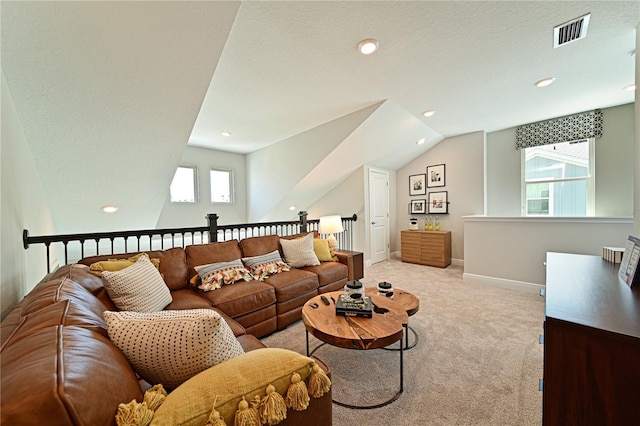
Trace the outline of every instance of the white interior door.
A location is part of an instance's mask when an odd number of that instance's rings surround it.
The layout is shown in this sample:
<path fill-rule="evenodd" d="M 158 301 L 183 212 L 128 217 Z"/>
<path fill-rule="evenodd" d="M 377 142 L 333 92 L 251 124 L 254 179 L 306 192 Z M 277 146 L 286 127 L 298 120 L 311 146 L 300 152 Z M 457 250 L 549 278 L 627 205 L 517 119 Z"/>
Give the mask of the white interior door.
<path fill-rule="evenodd" d="M 370 242 L 371 264 L 389 259 L 389 213 L 389 173 L 381 170 L 369 169 L 369 196 Z"/>

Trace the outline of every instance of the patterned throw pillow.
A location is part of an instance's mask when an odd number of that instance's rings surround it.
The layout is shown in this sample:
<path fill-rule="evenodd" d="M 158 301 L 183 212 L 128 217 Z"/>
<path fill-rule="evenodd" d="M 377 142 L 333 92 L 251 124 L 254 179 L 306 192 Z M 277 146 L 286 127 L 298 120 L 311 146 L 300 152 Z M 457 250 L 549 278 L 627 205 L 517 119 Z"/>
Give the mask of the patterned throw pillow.
<path fill-rule="evenodd" d="M 194 267 L 201 280 L 201 284 L 197 287 L 205 291 L 209 291 L 221 288 L 224 285 L 230 285 L 240 280 L 249 281 L 253 279 L 249 271 L 239 259 L 233 261 L 208 264 Z"/>
<path fill-rule="evenodd" d="M 254 278 L 259 281 L 263 281 L 271 275 L 282 272 L 290 271 L 290 266 L 285 263 L 282 259 L 279 252 L 277 250 L 264 255 L 242 258 L 242 261 L 249 270 Z"/>
<path fill-rule="evenodd" d="M 172 302 L 172 297 L 169 289 L 162 278 L 159 272 L 147 257 L 141 256 L 133 265 L 119 271 L 112 272 L 104 271 L 102 275 L 104 287 L 117 308 L 124 311 L 149 312 L 159 311 Z"/>
<path fill-rule="evenodd" d="M 295 239 L 280 239 L 280 241 L 286 262 L 291 266 L 294 267 L 315 266 L 321 264 L 314 251 L 314 237 L 312 233 L 310 233 L 303 237 Z"/>
<path fill-rule="evenodd" d="M 193 376 L 219 363 L 243 354 L 244 351 L 228 325 L 216 311 L 209 309 L 194 309 L 190 310 L 169 310 L 150 313 L 105 311 L 104 316 L 109 337 L 118 348 L 123 352 L 138 374 L 151 384 L 161 384 L 168 389 L 173 389 Z"/>

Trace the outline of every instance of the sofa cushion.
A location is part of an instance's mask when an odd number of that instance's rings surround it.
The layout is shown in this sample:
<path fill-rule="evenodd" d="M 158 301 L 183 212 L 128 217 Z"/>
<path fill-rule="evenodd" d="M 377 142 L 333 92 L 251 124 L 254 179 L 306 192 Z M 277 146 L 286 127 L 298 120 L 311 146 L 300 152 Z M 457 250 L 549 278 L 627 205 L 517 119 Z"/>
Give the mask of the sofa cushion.
<path fill-rule="evenodd" d="M 249 281 L 254 278 L 249 271 L 244 265 L 240 259 L 227 262 L 221 262 L 195 266 L 195 270 L 200 278 L 199 288 L 204 291 L 210 291 L 218 289 L 225 285 L 230 285 L 240 280 Z"/>
<path fill-rule="evenodd" d="M 104 313 L 110 338 L 124 353 L 140 376 L 151 384 L 161 384 L 168 389 L 173 389 L 189 378 L 208 368 L 244 353 L 242 348 L 229 326 L 216 311 L 209 309 L 193 309 L 191 310 L 167 311 L 146 313 L 136 312 L 112 312 L 108 311 Z"/>
<path fill-rule="evenodd" d="M 198 290 L 199 295 L 209 301 L 211 305 L 221 310 L 234 319 L 241 316 L 263 309 L 276 303 L 276 295 L 273 287 L 267 284 L 261 282 L 255 281 L 246 282 L 242 281 L 230 286 L 225 286 L 218 290 L 211 292 L 206 292 Z"/>
<path fill-rule="evenodd" d="M 313 234 L 310 233 L 305 236 L 295 239 L 280 239 L 280 242 L 286 262 L 291 266 L 296 268 L 300 267 L 317 265 L 321 264 L 314 250 L 314 241 Z"/>
<path fill-rule="evenodd" d="M 263 281 L 270 276 L 276 274 L 283 272 L 287 272 L 291 270 L 291 267 L 283 261 L 278 250 L 272 252 L 267 254 L 250 257 L 243 257 L 242 261 L 249 270 L 254 279 L 259 281 Z"/>
<path fill-rule="evenodd" d="M 239 243 L 241 249 L 244 257 L 250 257 L 262 255 L 272 252 L 276 250 L 280 251 L 280 242 L 279 244 L 280 237 L 276 235 L 269 235 L 267 236 L 251 237 L 242 239 Z"/>
<path fill-rule="evenodd" d="M 281 303 L 307 293 L 318 289 L 318 279 L 317 275 L 311 272 L 300 269 L 293 268 L 287 273 L 272 275 L 265 280 L 266 283 L 274 287 L 278 303 Z"/>
<path fill-rule="evenodd" d="M 264 348 L 248 352 L 221 365 L 210 368 L 195 376 L 171 392 L 155 413 L 151 425 L 205 424 L 214 406 L 228 425 L 233 425 L 236 410 L 243 397 L 249 402 L 255 395 L 265 396 L 267 385 L 272 384 L 278 393 L 284 395 L 289 387 L 293 373 L 299 374 L 302 381 L 307 379 L 314 364 L 314 360 L 289 350 L 277 348 Z"/>
<path fill-rule="evenodd" d="M 98 318 L 104 328 L 104 325 L 101 320 L 105 305 L 101 302 L 83 286 L 68 278 L 57 278 L 47 282 L 42 282 L 35 287 L 23 300 L 21 306 L 20 315 L 23 316 L 33 313 L 49 305 L 57 303 L 66 300 L 70 300 L 76 302 L 79 307 L 86 311 L 91 311 L 93 319 Z"/>
<path fill-rule="evenodd" d="M 185 251 L 182 247 L 176 247 L 167 250 L 145 251 L 151 258 L 158 258 L 160 262 L 159 270 L 166 284 L 170 290 L 176 290 L 184 288 L 188 285 L 189 276 Z M 83 258 L 78 262 L 85 265 L 89 265 L 101 260 L 129 258 L 137 253 L 123 253 L 125 254 L 105 255 L 101 255 Z"/>
<path fill-rule="evenodd" d="M 315 266 L 308 266 L 300 269 L 317 274 L 319 287 L 334 283 L 341 280 L 346 283 L 348 276 L 348 267 L 342 263 L 336 262 L 323 262 L 319 265 Z"/>
<path fill-rule="evenodd" d="M 189 245 L 185 249 L 187 262 L 189 269 L 189 277 L 196 275 L 195 266 L 203 265 L 212 263 L 233 261 L 241 258 L 243 254 L 238 242 L 236 239 L 227 241 L 204 244 Z"/>
<path fill-rule="evenodd" d="M 70 425 L 105 425 L 105 419 L 114 418 L 118 404 L 136 399 L 141 400 L 142 394 L 136 375 L 122 352 L 106 337 L 92 330 L 74 326 L 47 324 L 33 317 L 31 321 L 25 321 L 2 349 L 0 354 L 1 370 L 2 405 L 0 423 L 4 425 L 21 425 L 40 424 L 45 412 L 49 424 Z M 48 307 L 46 322 L 52 320 L 53 310 L 58 309 L 61 321 L 65 321 L 65 305 L 74 303 L 69 301 Z"/>
<path fill-rule="evenodd" d="M 118 308 L 125 311 L 148 312 L 159 311 L 173 301 L 170 292 L 157 269 L 153 265 L 147 257 L 140 257 L 133 265 L 119 271 L 104 271 L 102 275 L 105 287 L 110 297 Z"/>
<path fill-rule="evenodd" d="M 175 310 L 211 308 L 211 303 L 191 288 L 184 288 L 186 289 L 177 290 L 171 292 L 172 302 L 163 309 L 167 310 Z"/>

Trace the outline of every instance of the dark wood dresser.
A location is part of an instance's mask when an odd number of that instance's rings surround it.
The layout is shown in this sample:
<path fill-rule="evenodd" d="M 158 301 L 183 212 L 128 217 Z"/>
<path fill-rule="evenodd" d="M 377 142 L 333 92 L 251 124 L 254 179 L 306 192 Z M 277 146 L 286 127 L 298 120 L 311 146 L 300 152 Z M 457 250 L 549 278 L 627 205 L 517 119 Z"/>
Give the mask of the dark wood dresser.
<path fill-rule="evenodd" d="M 607 262 L 597 256 L 592 256 L 558 253 L 547 253 L 547 261 L 545 301 L 543 402 L 543 425 L 575 425 L 640 425 L 640 288 L 631 288 L 616 277 L 619 265 Z"/>

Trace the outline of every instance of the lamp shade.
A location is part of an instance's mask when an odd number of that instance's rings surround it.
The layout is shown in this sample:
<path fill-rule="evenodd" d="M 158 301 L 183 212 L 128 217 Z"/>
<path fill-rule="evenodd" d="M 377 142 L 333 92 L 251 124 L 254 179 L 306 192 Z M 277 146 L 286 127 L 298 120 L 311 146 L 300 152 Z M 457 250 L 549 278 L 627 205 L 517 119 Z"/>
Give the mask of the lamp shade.
<path fill-rule="evenodd" d="M 318 232 L 322 234 L 331 234 L 345 231 L 342 225 L 341 215 L 332 215 L 330 216 L 324 216 L 320 217 L 319 222 L 319 228 Z"/>

